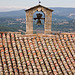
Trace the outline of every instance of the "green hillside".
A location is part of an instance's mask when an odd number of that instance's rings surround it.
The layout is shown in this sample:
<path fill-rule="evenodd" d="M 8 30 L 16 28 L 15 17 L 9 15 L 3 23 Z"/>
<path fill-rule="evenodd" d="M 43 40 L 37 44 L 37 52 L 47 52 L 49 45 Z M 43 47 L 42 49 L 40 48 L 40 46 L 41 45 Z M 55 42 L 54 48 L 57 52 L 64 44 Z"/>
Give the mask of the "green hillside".
<path fill-rule="evenodd" d="M 75 8 L 52 8 L 54 11 L 52 17 L 52 31 L 61 31 L 65 32 L 63 31 L 68 32 L 75 32 L 75 19 L 73 18 L 75 18 L 72 14 L 73 13 L 75 13 Z M 25 11 L 24 10 L 20 10 L 18 11 L 4 12 L 0 12 L 0 31 L 16 31 L 14 32 L 18 31 L 25 32 L 26 30 L 25 14 Z M 43 31 L 44 30 L 44 26 L 43 25 L 39 26 L 35 25 L 35 22 L 33 26 L 34 28 L 32 29 L 37 30 L 42 30 Z M 71 16 L 68 15 L 70 15 L 71 13 Z"/>

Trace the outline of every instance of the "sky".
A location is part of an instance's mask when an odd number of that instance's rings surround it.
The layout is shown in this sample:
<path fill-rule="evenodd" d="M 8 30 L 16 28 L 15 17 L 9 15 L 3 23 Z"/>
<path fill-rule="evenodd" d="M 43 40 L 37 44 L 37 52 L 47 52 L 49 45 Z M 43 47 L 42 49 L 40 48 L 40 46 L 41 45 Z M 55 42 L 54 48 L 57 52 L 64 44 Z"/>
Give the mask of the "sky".
<path fill-rule="evenodd" d="M 15 10 L 26 9 L 32 7 L 36 5 L 38 5 L 39 0 L 0 0 L 0 12 L 9 11 Z M 41 5 L 43 5 L 47 7 L 64 7 L 71 8 L 75 8 L 75 0 L 41 0 Z"/>

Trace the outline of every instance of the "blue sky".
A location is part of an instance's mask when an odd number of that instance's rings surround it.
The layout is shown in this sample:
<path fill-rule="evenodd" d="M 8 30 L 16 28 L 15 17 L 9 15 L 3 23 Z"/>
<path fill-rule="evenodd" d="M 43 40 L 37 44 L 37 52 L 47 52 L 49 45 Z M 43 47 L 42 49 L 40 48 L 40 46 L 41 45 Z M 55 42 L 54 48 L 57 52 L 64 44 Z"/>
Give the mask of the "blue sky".
<path fill-rule="evenodd" d="M 28 8 L 34 6 L 38 4 L 38 0 L 0 0 L 0 12 L 4 11 L 8 11 L 15 10 Z M 75 8 L 75 0 L 41 0 L 42 3 L 41 4 L 48 7 L 70 7 Z"/>

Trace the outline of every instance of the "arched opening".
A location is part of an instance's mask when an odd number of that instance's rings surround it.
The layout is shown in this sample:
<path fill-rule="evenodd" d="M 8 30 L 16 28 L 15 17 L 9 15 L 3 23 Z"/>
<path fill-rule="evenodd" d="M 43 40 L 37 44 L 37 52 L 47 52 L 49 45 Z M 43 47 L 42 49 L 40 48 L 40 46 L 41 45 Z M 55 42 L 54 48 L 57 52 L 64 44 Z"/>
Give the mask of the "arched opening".
<path fill-rule="evenodd" d="M 44 33 L 44 27 L 45 17 L 45 13 L 44 15 L 43 11 L 36 11 L 33 15 L 33 33 L 35 34 L 40 33 Z M 37 14 L 40 14 L 41 16 L 41 18 L 39 20 Z M 37 24 L 40 22 L 40 25 Z"/>

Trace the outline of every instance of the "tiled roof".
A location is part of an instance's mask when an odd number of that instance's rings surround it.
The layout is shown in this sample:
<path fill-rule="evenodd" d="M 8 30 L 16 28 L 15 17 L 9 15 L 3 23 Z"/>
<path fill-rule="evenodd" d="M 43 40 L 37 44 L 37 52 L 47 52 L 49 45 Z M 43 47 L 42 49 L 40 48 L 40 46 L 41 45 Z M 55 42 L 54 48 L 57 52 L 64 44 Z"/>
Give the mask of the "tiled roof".
<path fill-rule="evenodd" d="M 75 64 L 75 60 L 74 62 L 75 58 L 75 34 L 57 34 L 53 36 L 38 36 L 30 37 L 21 36 L 21 33 L 20 35 L 16 33 L 0 33 L 0 75 L 74 75 L 75 73 L 75 68 L 74 70 Z"/>
<path fill-rule="evenodd" d="M 42 7 L 48 10 L 53 12 L 55 10 L 53 10 L 41 5 L 37 5 L 35 6 L 25 10 L 26 11 L 28 11 L 35 8 Z"/>

